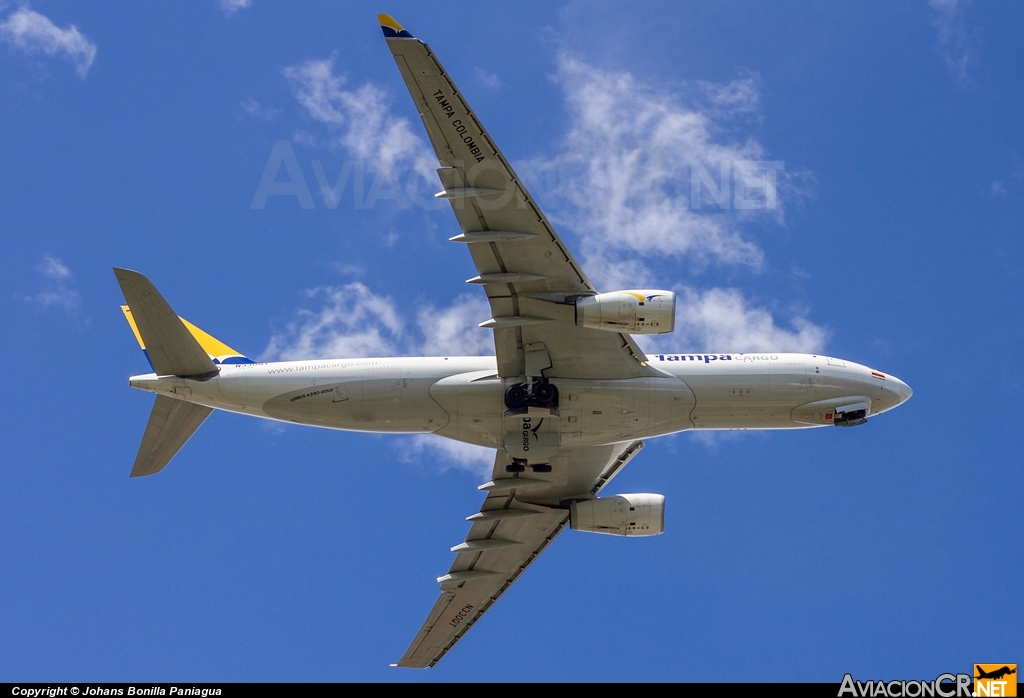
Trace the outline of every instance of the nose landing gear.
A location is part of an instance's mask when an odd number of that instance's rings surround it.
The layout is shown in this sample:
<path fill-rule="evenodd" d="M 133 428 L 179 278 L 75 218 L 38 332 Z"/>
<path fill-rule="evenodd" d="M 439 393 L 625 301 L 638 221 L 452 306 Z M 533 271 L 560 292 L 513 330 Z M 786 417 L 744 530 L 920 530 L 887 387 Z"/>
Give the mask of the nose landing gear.
<path fill-rule="evenodd" d="M 861 425 L 867 423 L 867 409 L 861 409 L 848 412 L 836 413 L 833 424 L 839 427 L 849 427 Z"/>

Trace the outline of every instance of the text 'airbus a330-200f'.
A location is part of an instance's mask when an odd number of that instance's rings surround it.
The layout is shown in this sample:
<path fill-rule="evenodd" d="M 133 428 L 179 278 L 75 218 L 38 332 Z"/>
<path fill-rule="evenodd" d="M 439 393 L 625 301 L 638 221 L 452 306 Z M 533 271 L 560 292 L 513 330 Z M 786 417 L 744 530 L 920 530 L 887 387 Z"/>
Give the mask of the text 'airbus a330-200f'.
<path fill-rule="evenodd" d="M 479 274 L 467 282 L 483 287 L 493 315 L 480 326 L 493 329 L 495 357 L 346 358 L 256 364 L 178 316 L 144 275 L 124 269 L 114 270 L 128 305 L 122 308 L 154 371 L 130 378 L 130 386 L 158 394 L 131 475 L 151 475 L 161 470 L 214 409 L 327 428 L 368 432 L 427 433 L 496 449 L 492 479 L 479 487 L 485 495 L 448 572 L 439 578 L 441 594 L 398 666 L 427 667 L 437 663 L 567 525 L 576 530 L 624 536 L 652 536 L 664 531 L 664 496 L 647 493 L 598 496 L 615 475 L 643 448 L 642 439 L 694 429 L 778 429 L 857 425 L 906 401 L 913 392 L 903 381 L 861 365 L 819 355 L 714 353 L 645 355 L 630 335 L 672 332 L 676 297 L 671 291 L 645 289 L 598 293 L 427 46 L 387 15 L 379 15 L 381 27 L 439 160 L 440 198 L 449 200 L 462 232 L 450 239 L 467 246 Z"/>

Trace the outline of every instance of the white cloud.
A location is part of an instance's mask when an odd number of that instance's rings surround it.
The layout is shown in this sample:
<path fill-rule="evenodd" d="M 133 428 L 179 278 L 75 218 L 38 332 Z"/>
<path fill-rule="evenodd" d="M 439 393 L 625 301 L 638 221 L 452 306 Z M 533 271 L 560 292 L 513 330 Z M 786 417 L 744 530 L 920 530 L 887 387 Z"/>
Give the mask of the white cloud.
<path fill-rule="evenodd" d="M 767 152 L 755 139 L 726 140 L 724 120 L 758 111 L 757 77 L 751 74 L 725 85 L 701 84 L 711 105 L 703 109 L 685 104 L 665 89 L 648 86 L 627 72 L 603 71 L 565 53 L 559 55 L 557 79 L 564 91 L 573 122 L 561 153 L 533 164 L 548 182 L 557 181 L 558 199 L 551 208 L 552 219 L 579 234 L 588 274 L 616 288 L 650 276 L 645 260 L 674 256 L 759 267 L 764 254 L 757 244 L 743 237 L 741 223 L 762 216 L 782 222 L 785 196 L 800 195 L 794 179 L 785 173 L 783 163 L 766 162 Z"/>
<path fill-rule="evenodd" d="M 72 275 L 70 269 L 60 260 L 49 255 L 44 255 L 43 260 L 36 268 L 44 277 L 55 280 L 60 280 L 69 279 Z"/>
<path fill-rule="evenodd" d="M 447 307 L 423 306 L 416 312 L 416 325 L 410 328 L 392 298 L 375 293 L 362 283 L 354 282 L 344 286 L 318 288 L 307 292 L 310 298 L 322 298 L 322 306 L 318 311 L 301 310 L 283 333 L 275 334 L 261 356 L 262 360 L 287 360 L 405 355 L 463 356 L 494 354 L 492 332 L 479 328 L 477 324 L 490 317 L 489 307 L 483 295 L 462 295 Z"/>
<path fill-rule="evenodd" d="M 241 102 L 241 107 L 246 113 L 254 118 L 267 121 L 273 120 L 279 114 L 281 110 L 260 105 L 256 100 L 251 97 Z"/>
<path fill-rule="evenodd" d="M 993 180 L 990 186 L 990 194 L 993 196 L 1004 196 L 1008 193 L 1006 188 L 1003 183 L 997 180 Z"/>
<path fill-rule="evenodd" d="M 362 283 L 355 282 L 339 287 L 324 287 L 306 291 L 311 298 L 324 298 L 320 311 L 300 310 L 297 319 L 289 323 L 284 333 L 274 335 L 265 351 L 261 354 L 261 360 L 295 360 L 319 358 L 340 358 L 396 355 L 401 345 L 403 325 L 391 298 L 374 293 Z"/>
<path fill-rule="evenodd" d="M 482 291 L 475 294 L 462 294 L 450 305 L 439 309 L 431 305 L 421 308 L 417 315 L 418 326 L 423 336 L 423 341 L 419 348 L 420 354 L 437 356 L 494 355 L 493 332 L 479 327 L 478 324 L 490 317 L 491 313 L 489 305 Z"/>
<path fill-rule="evenodd" d="M 929 0 L 929 4 L 935 14 L 932 22 L 938 31 L 938 42 L 945 62 L 955 82 L 961 85 L 967 84 L 970 80 L 969 69 L 974 60 L 970 50 L 968 33 L 966 28 L 965 17 L 966 11 L 970 4 L 970 0 Z"/>
<path fill-rule="evenodd" d="M 229 16 L 240 9 L 251 7 L 252 0 L 219 0 L 219 4 L 222 10 Z"/>
<path fill-rule="evenodd" d="M 344 114 L 338 107 L 345 101 L 346 93 L 342 88 L 344 77 L 333 75 L 333 58 L 318 61 L 312 60 L 285 68 L 282 73 L 293 83 L 296 98 L 309 112 L 313 119 L 334 126 L 343 126 L 346 120 Z"/>
<path fill-rule="evenodd" d="M 70 288 L 69 284 L 73 275 L 69 268 L 59 259 L 45 254 L 43 260 L 34 268 L 44 279 L 45 290 L 37 294 L 23 297 L 25 301 L 35 306 L 39 310 L 45 310 L 54 307 L 61 308 L 70 314 L 76 313 L 81 305 L 81 298 L 77 291 Z"/>
<path fill-rule="evenodd" d="M 76 71 L 83 79 L 91 66 L 97 52 L 97 46 L 88 39 L 72 24 L 66 29 L 59 28 L 47 17 L 26 7 L 20 7 L 9 15 L 0 25 L 0 39 L 29 54 L 42 53 L 51 56 L 60 56 L 76 66 Z"/>
<path fill-rule="evenodd" d="M 737 289 L 716 288 L 704 291 L 686 287 L 677 289 L 678 295 L 675 332 L 671 335 L 637 338 L 647 352 L 656 349 L 678 351 L 682 350 L 728 352 L 762 352 L 766 351 L 812 353 L 821 351 L 827 338 L 827 331 L 798 315 L 792 320 L 789 328 L 778 326 L 770 312 L 762 308 L 751 307 Z"/>
<path fill-rule="evenodd" d="M 756 74 L 746 71 L 743 76 L 727 83 L 715 83 L 703 81 L 698 82 L 711 104 L 727 116 L 746 114 L 758 115 L 760 111 L 760 77 Z"/>
<path fill-rule="evenodd" d="M 296 98 L 313 119 L 329 126 L 334 134 L 331 144 L 344 147 L 355 157 L 394 180 L 401 171 L 412 170 L 431 181 L 435 178 L 436 161 L 424 141 L 413 133 L 406 119 L 395 116 L 390 112 L 386 90 L 369 82 L 353 90 L 345 89 L 345 76 L 334 74 L 333 57 L 322 60 L 311 60 L 285 68 L 282 73 L 292 84 Z"/>
<path fill-rule="evenodd" d="M 430 434 L 414 435 L 407 441 L 400 442 L 402 449 L 402 459 L 407 462 L 435 462 L 440 465 L 442 471 L 455 467 L 469 471 L 481 478 L 481 482 L 491 479 L 496 449 L 478 446 Z"/>
<path fill-rule="evenodd" d="M 57 307 L 61 308 L 69 313 L 76 313 L 82 303 L 79 294 L 75 291 L 67 289 L 57 289 L 59 290 L 46 291 L 32 296 L 26 297 L 27 301 L 35 305 L 38 309 L 43 310 L 53 307 Z"/>
<path fill-rule="evenodd" d="M 499 89 L 503 84 L 499 77 L 495 73 L 490 73 L 479 67 L 474 67 L 473 70 L 474 75 L 482 85 L 490 89 Z"/>

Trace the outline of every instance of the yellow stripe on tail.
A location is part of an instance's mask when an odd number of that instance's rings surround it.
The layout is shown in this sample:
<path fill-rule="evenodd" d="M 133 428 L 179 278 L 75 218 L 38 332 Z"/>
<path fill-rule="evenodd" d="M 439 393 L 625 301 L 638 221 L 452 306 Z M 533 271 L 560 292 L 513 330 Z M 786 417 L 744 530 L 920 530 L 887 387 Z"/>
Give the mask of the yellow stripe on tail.
<path fill-rule="evenodd" d="M 179 318 L 191 335 L 195 338 L 202 348 L 216 364 L 254 363 L 242 354 L 180 316 Z M 142 350 L 146 353 L 146 347 L 128 305 L 122 305 L 121 309 L 135 336 Z"/>

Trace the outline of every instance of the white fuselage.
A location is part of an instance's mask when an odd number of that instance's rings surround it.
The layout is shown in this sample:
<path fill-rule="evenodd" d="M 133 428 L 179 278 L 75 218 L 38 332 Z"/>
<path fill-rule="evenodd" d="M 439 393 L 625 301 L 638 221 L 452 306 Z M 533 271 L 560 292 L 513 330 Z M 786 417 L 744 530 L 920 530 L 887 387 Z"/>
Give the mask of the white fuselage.
<path fill-rule="evenodd" d="M 844 405 L 864 406 L 868 417 L 891 409 L 910 397 L 911 389 L 898 379 L 857 364 L 823 356 L 800 354 L 658 354 L 649 356 L 649 365 L 657 370 L 658 376 L 615 380 L 579 380 L 551 378 L 561 397 L 558 410 L 533 408 L 516 414 L 505 409 L 504 389 L 521 379 L 499 379 L 494 357 L 457 357 L 346 359 L 223 365 L 215 378 L 202 381 L 150 374 L 131 377 L 131 386 L 206 406 L 265 418 L 336 429 L 371 432 L 432 433 L 483 446 L 502 447 L 507 436 L 521 430 L 526 413 L 562 447 L 613 443 L 693 429 L 783 429 L 830 425 Z"/>

